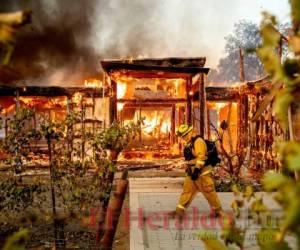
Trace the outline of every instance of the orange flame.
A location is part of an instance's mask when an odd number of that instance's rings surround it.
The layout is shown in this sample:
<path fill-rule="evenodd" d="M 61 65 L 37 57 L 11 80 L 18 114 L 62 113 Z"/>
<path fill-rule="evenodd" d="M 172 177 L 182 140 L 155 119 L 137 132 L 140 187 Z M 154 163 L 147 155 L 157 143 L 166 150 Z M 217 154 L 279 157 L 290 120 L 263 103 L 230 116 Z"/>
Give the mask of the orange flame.
<path fill-rule="evenodd" d="M 126 93 L 127 87 L 126 83 L 118 82 L 117 85 L 117 98 L 120 99 L 124 97 Z"/>
<path fill-rule="evenodd" d="M 124 106 L 124 103 L 118 103 L 117 106 L 117 110 L 119 111 L 123 110 Z"/>
<path fill-rule="evenodd" d="M 161 115 L 157 112 L 156 112 L 152 114 L 154 115 L 149 115 L 144 117 L 142 131 L 147 135 L 151 135 L 156 137 L 160 134 L 168 134 L 171 126 L 171 122 L 162 115 Z"/>
<path fill-rule="evenodd" d="M 83 96 L 82 95 L 80 92 L 76 92 L 72 97 L 72 101 L 76 104 L 79 104 L 81 101 Z"/>
<path fill-rule="evenodd" d="M 103 85 L 102 81 L 98 79 L 87 79 L 89 80 L 85 80 L 84 83 L 85 87 L 92 88 L 101 88 Z"/>

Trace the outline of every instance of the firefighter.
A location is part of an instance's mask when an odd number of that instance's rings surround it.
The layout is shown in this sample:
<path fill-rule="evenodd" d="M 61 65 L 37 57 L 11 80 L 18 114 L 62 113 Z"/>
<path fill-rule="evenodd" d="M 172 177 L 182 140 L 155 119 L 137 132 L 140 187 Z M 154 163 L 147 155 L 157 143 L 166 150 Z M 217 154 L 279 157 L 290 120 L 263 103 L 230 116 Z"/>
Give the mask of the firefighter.
<path fill-rule="evenodd" d="M 208 202 L 212 210 L 212 214 L 216 217 L 220 215 L 222 210 L 220 201 L 215 190 L 214 182 L 211 176 L 212 172 L 212 166 L 205 164 L 207 156 L 207 147 L 204 139 L 199 136 L 196 136 L 193 131 L 193 127 L 185 124 L 183 124 L 178 128 L 177 134 L 181 139 L 185 147 L 184 150 L 184 155 L 187 163 L 186 176 L 184 181 L 183 190 L 176 208 L 176 211 L 172 212 L 172 217 L 177 216 L 182 217 L 186 209 L 191 203 L 194 198 L 198 192 L 202 193 Z"/>

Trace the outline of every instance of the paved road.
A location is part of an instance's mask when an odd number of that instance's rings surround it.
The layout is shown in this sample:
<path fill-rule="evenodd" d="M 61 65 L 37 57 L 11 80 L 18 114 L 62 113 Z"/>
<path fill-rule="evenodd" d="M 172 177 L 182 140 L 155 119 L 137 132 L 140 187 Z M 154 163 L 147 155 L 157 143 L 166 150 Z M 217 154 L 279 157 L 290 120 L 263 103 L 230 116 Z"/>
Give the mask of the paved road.
<path fill-rule="evenodd" d="M 133 250 L 178 250 L 182 249 L 187 250 L 196 250 L 204 249 L 202 241 L 198 239 L 197 234 L 202 230 L 212 230 L 218 238 L 223 221 L 213 219 L 209 219 L 209 207 L 204 197 L 200 194 L 196 197 L 191 206 L 187 211 L 187 216 L 182 225 L 175 219 L 169 219 L 166 213 L 172 211 L 176 207 L 178 198 L 182 189 L 183 178 L 130 178 L 130 185 L 129 189 L 130 201 L 130 249 Z M 247 228 L 245 249 L 256 249 L 255 231 L 257 230 L 257 226 L 249 224 L 246 218 L 246 210 L 243 217 L 238 223 L 242 228 Z M 231 203 L 234 198 L 232 193 L 218 193 L 224 210 L 231 214 Z M 278 207 L 268 194 L 262 193 L 258 194 L 264 196 L 264 203 L 270 207 L 274 213 L 278 215 Z"/>

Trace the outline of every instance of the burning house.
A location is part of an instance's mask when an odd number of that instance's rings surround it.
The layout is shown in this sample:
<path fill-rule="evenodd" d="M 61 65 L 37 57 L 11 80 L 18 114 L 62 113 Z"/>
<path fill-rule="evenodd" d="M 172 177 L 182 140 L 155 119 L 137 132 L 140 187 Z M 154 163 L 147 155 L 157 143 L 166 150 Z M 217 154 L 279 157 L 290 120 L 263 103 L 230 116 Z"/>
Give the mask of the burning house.
<path fill-rule="evenodd" d="M 179 154 L 175 131 L 176 127 L 182 123 L 194 123 L 199 134 L 204 134 L 204 121 L 203 116 L 205 107 L 204 90 L 204 75 L 208 73 L 209 69 L 204 67 L 205 61 L 204 57 L 198 58 L 175 58 L 153 59 L 105 60 L 101 62 L 111 87 L 112 93 L 110 116 L 111 121 L 117 120 L 124 124 L 128 123 L 129 121 L 143 119 L 140 133 L 138 137 L 130 146 L 125 153 L 125 157 L 162 157 L 160 156 L 172 157 Z M 201 95 L 199 105 L 200 118 L 197 124 L 193 121 L 193 86 L 197 86 L 199 95 Z"/>
<path fill-rule="evenodd" d="M 181 147 L 175 134 L 179 124 L 188 123 L 193 125 L 197 133 L 208 139 L 218 140 L 221 132 L 224 149 L 230 157 L 238 156 L 242 164 L 260 170 L 268 168 L 279 169 L 280 165 L 274 146 L 275 138 L 283 138 L 286 134 L 276 120 L 272 111 L 272 102 L 265 105 L 263 99 L 268 95 L 271 85 L 267 78 L 255 81 L 228 86 L 209 85 L 205 86 L 204 79 L 210 69 L 204 67 L 205 63 L 205 57 L 195 58 L 133 59 L 123 60 L 105 60 L 101 62 L 104 72 L 102 81 L 96 79 L 86 80 L 82 87 L 70 87 L 7 85 L 0 86 L 0 103 L 3 126 L 1 133 L 2 138 L 6 136 L 8 127 L 7 123 L 17 108 L 22 106 L 33 109 L 35 113 L 34 117 L 28 127 L 37 128 L 42 118 L 46 116 L 54 120 L 63 120 L 71 110 L 83 111 L 82 119 L 77 125 L 79 130 L 92 133 L 99 129 L 109 126 L 113 121 L 117 121 L 125 125 L 131 121 L 142 120 L 140 132 L 123 153 L 120 159 L 167 159 L 180 157 Z M 295 110 L 292 114 L 295 139 L 298 139 L 298 114 Z M 46 147 L 45 142 L 39 142 L 35 145 L 38 151 Z M 221 130 L 222 126 L 227 128 L 225 132 Z"/>
<path fill-rule="evenodd" d="M 1 118 L 3 123 L 3 127 L 1 131 L 1 137 L 5 139 L 8 128 L 7 124 L 17 109 L 21 107 L 29 108 L 35 110 L 33 119 L 26 125 L 30 128 L 39 128 L 42 119 L 46 118 L 55 121 L 64 120 L 71 110 L 78 111 L 82 111 L 82 118 L 80 124 L 76 125 L 83 128 L 85 132 L 95 132 L 97 128 L 102 128 L 109 125 L 108 98 L 108 90 L 103 87 L 101 80 L 87 80 L 84 87 L 66 87 L 44 86 L 19 86 L 21 85 L 12 86 L 4 85 L 0 86 L 0 96 Z M 36 145 L 36 150 L 43 151 L 47 143 L 39 141 Z"/>

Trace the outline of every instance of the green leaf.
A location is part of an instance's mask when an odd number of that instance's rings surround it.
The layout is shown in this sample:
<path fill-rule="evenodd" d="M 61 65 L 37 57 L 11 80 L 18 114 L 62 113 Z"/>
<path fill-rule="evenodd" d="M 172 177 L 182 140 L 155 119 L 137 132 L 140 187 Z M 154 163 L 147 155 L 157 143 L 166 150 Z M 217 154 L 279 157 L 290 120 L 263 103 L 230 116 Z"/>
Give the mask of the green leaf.
<path fill-rule="evenodd" d="M 251 211 L 255 212 L 257 214 L 263 213 L 268 211 L 268 207 L 263 203 L 263 198 L 261 197 L 257 197 L 255 201 L 251 204 Z"/>
<path fill-rule="evenodd" d="M 277 149 L 280 155 L 281 159 L 285 164 L 288 168 L 289 170 L 294 171 L 299 171 L 300 169 L 300 142 L 290 141 L 288 142 L 282 142 L 277 144 Z"/>
<path fill-rule="evenodd" d="M 275 238 L 276 231 L 272 229 L 262 229 L 258 231 L 256 235 L 257 235 L 257 242 L 260 247 L 262 247 L 264 246 L 271 241 L 273 241 Z"/>
<path fill-rule="evenodd" d="M 294 99 L 292 95 L 289 92 L 285 91 L 280 91 L 276 96 L 275 102 L 274 105 L 274 111 L 279 121 L 283 128 L 287 128 L 288 126 L 287 118 L 288 116 L 288 111 L 290 106 Z"/>
<path fill-rule="evenodd" d="M 234 193 L 235 196 L 238 196 L 240 193 L 240 191 L 237 185 L 236 184 L 232 185 L 232 189 L 231 187 L 233 193 Z"/>
<path fill-rule="evenodd" d="M 290 154 L 286 156 L 286 162 L 289 169 L 293 171 L 300 171 L 300 154 Z"/>
<path fill-rule="evenodd" d="M 242 249 L 245 238 L 245 230 L 239 228 L 234 224 L 236 223 L 231 223 L 223 228 L 221 235 L 221 237 L 224 241 L 226 245 L 233 244 L 234 244 L 241 248 Z"/>
<path fill-rule="evenodd" d="M 263 24 L 261 28 L 261 34 L 263 38 L 265 44 L 268 45 L 274 46 L 278 45 L 281 38 L 280 34 L 276 28 L 270 23 L 265 23 L 267 24 Z"/>
<path fill-rule="evenodd" d="M 4 43 L 4 44 L 13 42 L 14 40 L 15 32 L 16 32 L 15 28 L 11 27 L 13 26 L 7 25 L 2 24 L 1 26 L 0 24 L 0 42 Z"/>
<path fill-rule="evenodd" d="M 292 20 L 294 23 L 298 23 L 299 25 L 300 21 L 300 4 L 299 0 L 290 0 L 291 8 L 291 12 Z"/>
<path fill-rule="evenodd" d="M 261 250 L 275 250 L 273 249 L 280 250 L 291 250 L 291 249 L 285 241 L 275 241 L 276 239 L 276 235 L 277 231 L 273 229 L 262 229 L 257 232 L 257 242 Z"/>
<path fill-rule="evenodd" d="M 247 199 L 248 202 L 253 196 L 254 198 L 254 191 L 252 187 L 250 186 L 246 186 L 244 193 L 243 192 L 243 197 Z"/>
<path fill-rule="evenodd" d="M 270 75 L 273 79 L 273 81 L 280 81 L 284 79 L 284 76 L 280 60 L 278 56 L 275 52 L 273 47 L 265 46 L 258 49 L 257 52 L 258 55 L 264 64 L 264 67 L 267 73 L 271 74 Z"/>
<path fill-rule="evenodd" d="M 288 182 L 288 178 L 283 175 L 279 173 L 272 172 L 270 171 L 265 174 L 263 178 L 263 185 L 266 191 L 273 191 L 281 187 Z"/>
<path fill-rule="evenodd" d="M 285 212 L 285 217 L 282 223 L 283 229 L 293 229 L 298 227 L 300 223 L 300 201 L 296 193 L 293 198 L 292 196 L 292 199 L 290 199 Z M 292 189 L 291 192 L 293 192 Z"/>
<path fill-rule="evenodd" d="M 288 42 L 289 42 L 289 48 L 295 52 L 295 54 L 296 54 L 300 53 L 300 38 L 296 36 L 292 36 L 292 38 L 291 36 Z"/>
<path fill-rule="evenodd" d="M 228 249 L 222 241 L 218 239 L 216 234 L 214 231 L 210 231 L 204 230 L 200 232 L 196 235 L 203 241 L 206 250 L 228 250 Z"/>
<path fill-rule="evenodd" d="M 240 210 L 239 205 L 237 200 L 234 200 L 231 205 L 231 209 L 232 208 L 234 212 L 236 217 L 239 218 L 240 214 Z"/>
<path fill-rule="evenodd" d="M 3 250 L 24 250 L 26 249 L 24 243 L 24 242 L 28 236 L 29 232 L 27 229 L 23 229 L 18 232 L 15 233 L 7 239 L 5 244 L 3 248 Z"/>

